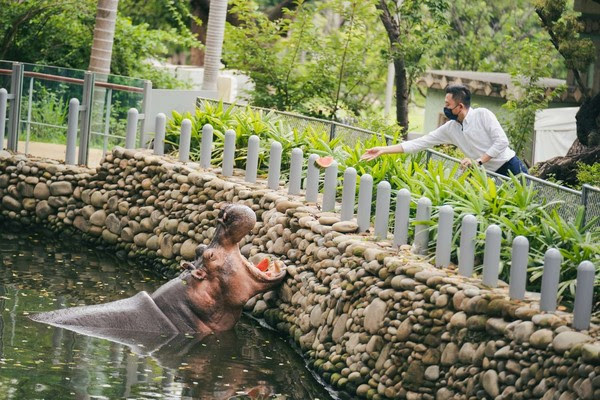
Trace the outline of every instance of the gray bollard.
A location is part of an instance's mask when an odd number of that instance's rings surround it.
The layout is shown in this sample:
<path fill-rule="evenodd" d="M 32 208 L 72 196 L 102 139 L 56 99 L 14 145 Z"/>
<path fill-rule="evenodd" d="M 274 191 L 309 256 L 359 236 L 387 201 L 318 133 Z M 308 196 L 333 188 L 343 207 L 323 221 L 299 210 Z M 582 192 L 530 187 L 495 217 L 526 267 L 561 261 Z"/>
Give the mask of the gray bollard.
<path fill-rule="evenodd" d="M 391 186 L 389 182 L 385 181 L 381 181 L 377 186 L 375 220 L 374 232 L 377 239 L 382 240 L 387 239 L 389 223 L 391 191 Z"/>
<path fill-rule="evenodd" d="M 552 248 L 546 251 L 544 258 L 544 262 L 541 287 L 540 306 L 540 311 L 555 312 L 557 304 L 558 288 L 562 259 L 562 256 L 558 249 Z"/>
<path fill-rule="evenodd" d="M 80 104 L 78 99 L 72 98 L 69 102 L 68 116 L 67 137 L 66 151 L 65 160 L 65 164 L 74 165 L 76 162 L 76 146 L 79 118 L 79 114 Z"/>
<path fill-rule="evenodd" d="M 282 144 L 274 140 L 271 145 L 270 152 L 269 164 L 268 175 L 268 188 L 276 191 L 279 187 L 280 172 L 281 168 L 282 150 Z"/>
<path fill-rule="evenodd" d="M 593 301 L 594 290 L 595 270 L 594 265 L 589 261 L 584 261 L 577 267 L 577 278 L 574 308 L 573 328 L 579 330 L 588 330 L 590 323 Z"/>
<path fill-rule="evenodd" d="M 371 208 L 373 185 L 373 179 L 371 175 L 367 174 L 361 176 L 360 180 L 358 200 L 357 219 L 358 224 L 359 232 L 363 232 L 367 231 L 370 227 L 371 212 Z"/>
<path fill-rule="evenodd" d="M 356 185 L 357 173 L 356 169 L 350 167 L 345 169 L 343 179 L 342 202 L 340 216 L 342 221 L 347 221 L 352 219 L 354 215 L 354 210 L 356 191 Z"/>
<path fill-rule="evenodd" d="M 306 202 L 317 202 L 318 196 L 319 172 L 319 168 L 314 164 L 319 157 L 319 156 L 315 154 L 311 154 L 308 159 L 307 173 L 306 188 L 305 192 L 306 194 Z"/>
<path fill-rule="evenodd" d="M 454 211 L 452 207 L 448 205 L 445 205 L 439 208 L 438 228 L 438 232 L 436 246 L 436 252 L 435 259 L 437 268 L 446 267 L 450 264 L 453 225 Z"/>
<path fill-rule="evenodd" d="M 247 155 L 246 166 L 245 181 L 250 183 L 254 183 L 256 182 L 258 162 L 259 142 L 259 137 L 255 135 L 251 135 L 248 141 L 248 150 Z"/>
<path fill-rule="evenodd" d="M 405 188 L 398 191 L 396 205 L 394 235 L 393 244 L 396 248 L 400 246 L 408 243 L 408 228 L 410 209 L 410 205 L 411 195 L 409 190 Z"/>
<path fill-rule="evenodd" d="M 192 122 L 188 119 L 184 119 L 181 124 L 180 140 L 179 145 L 179 161 L 184 162 L 188 162 L 189 160 L 190 147 L 191 143 L 191 138 Z"/>
<path fill-rule="evenodd" d="M 413 246 L 413 253 L 424 255 L 427 251 L 429 240 L 429 226 L 425 223 L 418 223 L 415 227 L 415 236 Z M 423 196 L 417 203 L 416 221 L 429 222 L 431 214 L 431 200 Z"/>
<path fill-rule="evenodd" d="M 473 275 L 475 248 L 475 239 L 477 232 L 477 228 L 478 224 L 477 219 L 472 215 L 468 214 L 463 217 L 461 227 L 461 233 L 459 253 L 459 274 L 463 276 L 470 277 Z"/>
<path fill-rule="evenodd" d="M 0 87 L 0 150 L 2 150 L 4 145 L 5 131 L 6 118 L 7 106 L 8 94 L 6 89 Z"/>
<path fill-rule="evenodd" d="M 205 124 L 202 129 L 201 147 L 201 151 L 200 166 L 203 168 L 210 168 L 212 152 L 213 134 L 214 128 L 209 124 Z"/>
<path fill-rule="evenodd" d="M 232 176 L 233 174 L 235 153 L 235 147 L 236 135 L 235 131 L 230 129 L 225 132 L 224 148 L 223 155 L 222 174 L 225 176 Z"/>
<path fill-rule="evenodd" d="M 127 115 L 126 138 L 126 146 L 125 144 L 126 149 L 135 149 L 135 142 L 137 133 L 138 115 L 138 110 L 134 108 L 129 108 Z"/>
<path fill-rule="evenodd" d="M 300 193 L 301 185 L 302 171 L 303 151 L 299 148 L 293 148 L 291 156 L 290 169 L 288 194 L 293 195 L 297 195 Z"/>
<path fill-rule="evenodd" d="M 334 160 L 331 165 L 325 169 L 325 175 L 324 180 L 323 201 L 323 205 L 322 210 L 327 212 L 328 211 L 335 211 L 337 185 L 338 163 Z"/>
<path fill-rule="evenodd" d="M 164 113 L 159 113 L 156 117 L 155 122 L 155 126 L 156 132 L 154 140 L 154 155 L 164 155 L 164 145 L 166 125 L 166 117 Z"/>
<path fill-rule="evenodd" d="M 517 236 L 513 241 L 512 247 L 511 268 L 510 270 L 509 295 L 511 299 L 522 300 L 525 296 L 527 276 L 528 255 L 529 247 L 529 243 L 527 238 L 523 236 Z"/>
<path fill-rule="evenodd" d="M 502 233 L 500 227 L 494 224 L 490 224 L 486 230 L 485 235 L 484 260 L 483 263 L 483 276 L 482 283 L 490 287 L 497 287 L 498 281 L 501 244 L 501 239 Z"/>

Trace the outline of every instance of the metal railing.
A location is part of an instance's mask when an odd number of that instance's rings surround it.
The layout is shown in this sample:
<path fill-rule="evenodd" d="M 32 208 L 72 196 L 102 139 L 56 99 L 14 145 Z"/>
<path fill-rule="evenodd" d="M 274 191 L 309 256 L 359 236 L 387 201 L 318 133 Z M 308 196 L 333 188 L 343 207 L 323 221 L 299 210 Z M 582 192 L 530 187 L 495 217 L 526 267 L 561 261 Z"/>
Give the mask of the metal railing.
<path fill-rule="evenodd" d="M 579 207 L 584 206 L 584 224 L 596 218 L 595 227 L 600 227 L 600 190 L 585 184 L 582 192 L 525 174 L 528 183 L 534 187 L 541 203 L 558 202 L 553 208 L 568 222 L 575 221 Z M 308 117 L 292 113 L 246 105 L 238 105 L 233 103 L 223 102 L 225 108 L 233 107 L 238 110 L 242 110 L 248 107 L 253 110 L 260 110 L 277 116 L 291 127 L 301 130 L 309 128 L 329 132 L 331 140 L 335 137 L 342 137 L 342 141 L 348 144 L 352 144 L 357 140 L 366 139 L 379 133 L 331 121 Z M 443 162 L 449 168 L 453 168 L 460 160 L 434 150 L 426 149 L 427 155 L 426 160 L 435 160 Z M 493 177 L 498 184 L 509 180 L 506 176 L 487 171 L 488 176 Z M 204 101 L 214 105 L 219 104 L 216 100 L 205 98 L 198 98 L 196 106 L 201 108 Z M 392 138 L 386 137 L 388 144 Z"/>
<path fill-rule="evenodd" d="M 135 108 L 139 113 L 138 120 L 143 120 L 148 106 L 148 95 L 152 87 L 151 81 L 128 77 L 96 73 L 80 70 L 0 60 L 0 87 L 7 91 L 6 131 L 8 139 L 6 148 L 13 151 L 19 150 L 30 153 L 30 142 L 36 141 L 66 144 L 67 112 L 69 101 L 73 98 L 79 99 L 79 141 L 78 164 L 88 164 L 90 147 L 102 148 L 103 155 L 115 145 L 125 145 L 125 121 L 128 110 Z M 140 145 L 145 144 L 143 123 L 138 135 Z M 18 149 L 19 140 L 24 140 L 24 148 Z M 0 135 L 4 138 L 4 130 Z"/>

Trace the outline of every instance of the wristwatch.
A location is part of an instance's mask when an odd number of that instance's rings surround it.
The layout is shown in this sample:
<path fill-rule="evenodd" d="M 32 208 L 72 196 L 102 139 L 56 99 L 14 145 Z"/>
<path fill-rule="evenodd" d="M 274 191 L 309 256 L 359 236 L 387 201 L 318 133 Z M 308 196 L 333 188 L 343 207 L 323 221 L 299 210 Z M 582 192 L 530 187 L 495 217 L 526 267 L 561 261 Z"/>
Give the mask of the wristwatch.
<path fill-rule="evenodd" d="M 478 159 L 476 160 L 479 166 L 482 166 L 483 164 L 482 160 L 480 159 Z"/>

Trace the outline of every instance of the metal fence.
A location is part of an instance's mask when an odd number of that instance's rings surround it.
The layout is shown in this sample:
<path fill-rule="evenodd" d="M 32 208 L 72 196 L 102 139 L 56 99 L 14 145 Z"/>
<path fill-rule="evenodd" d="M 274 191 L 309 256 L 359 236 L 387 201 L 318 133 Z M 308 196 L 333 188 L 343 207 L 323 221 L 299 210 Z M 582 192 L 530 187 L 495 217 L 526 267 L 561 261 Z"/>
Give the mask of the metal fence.
<path fill-rule="evenodd" d="M 534 187 L 540 203 L 547 204 L 551 202 L 558 202 L 553 208 L 567 221 L 574 222 L 580 207 L 584 207 L 584 222 L 588 223 L 596 218 L 595 227 L 600 227 L 600 189 L 584 184 L 583 190 L 579 191 L 546 181 L 530 175 L 526 175 L 527 182 Z M 292 128 L 303 130 L 310 128 L 317 130 L 329 132 L 330 138 L 341 137 L 343 142 L 350 145 L 359 140 L 367 139 L 378 133 L 331 121 L 308 117 L 292 113 L 252 106 L 223 102 L 225 108 L 233 107 L 242 110 L 248 107 L 253 110 L 261 110 L 267 113 L 271 113 L 277 116 Z M 426 160 L 442 161 L 448 168 L 453 168 L 460 160 L 428 148 Z M 487 174 L 492 177 L 499 184 L 507 181 L 507 177 L 488 171 Z M 201 108 L 203 101 L 213 105 L 219 104 L 216 100 L 204 98 L 198 98 L 196 105 Z M 388 141 L 392 138 L 386 137 Z"/>
<path fill-rule="evenodd" d="M 6 123 L 7 142 L 6 149 L 33 154 L 31 143 L 40 142 L 62 145 L 66 144 L 67 118 L 69 101 L 75 97 L 80 103 L 79 151 L 78 164 L 88 164 L 90 148 L 102 149 L 102 155 L 118 144 L 124 146 L 127 114 L 129 109 L 134 108 L 140 113 L 139 120 L 143 120 L 147 104 L 148 93 L 151 89 L 151 81 L 128 77 L 95 73 L 81 70 L 0 60 L 0 87 L 8 92 L 7 116 Z M 143 144 L 143 125 L 139 132 L 139 143 Z"/>

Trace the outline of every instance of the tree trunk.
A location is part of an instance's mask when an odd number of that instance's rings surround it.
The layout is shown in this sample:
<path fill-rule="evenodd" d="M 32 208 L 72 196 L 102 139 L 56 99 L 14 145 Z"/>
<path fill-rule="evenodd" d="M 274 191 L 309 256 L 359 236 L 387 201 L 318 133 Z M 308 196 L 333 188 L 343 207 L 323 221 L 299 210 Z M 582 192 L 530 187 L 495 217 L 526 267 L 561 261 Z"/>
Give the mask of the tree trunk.
<path fill-rule="evenodd" d="M 580 162 L 589 165 L 600 162 L 600 146 L 596 146 L 592 147 L 584 147 L 583 151 L 572 155 L 568 155 L 564 157 L 556 157 L 538 164 L 537 176 L 543 179 L 553 178 L 559 180 L 568 185 L 574 185 L 578 184 L 577 175 L 578 168 L 577 163 Z"/>
<path fill-rule="evenodd" d="M 221 61 L 222 48 L 227 10 L 227 0 L 212 0 L 208 19 L 206 44 L 204 64 L 204 74 L 202 90 L 217 90 L 217 82 L 219 69 Z"/>
<path fill-rule="evenodd" d="M 406 73 L 405 65 L 403 57 L 395 57 L 393 61 L 395 66 L 396 94 L 396 114 L 397 122 L 403 129 L 402 137 L 406 140 L 408 133 L 408 104 L 409 96 L 408 83 Z"/>
<path fill-rule="evenodd" d="M 110 73 L 110 67 L 112 55 L 112 50 L 114 38 L 118 4 L 118 0 L 98 0 L 96 19 L 94 30 L 93 41 L 90 58 L 89 70 L 93 72 L 103 73 L 107 74 Z"/>
<path fill-rule="evenodd" d="M 404 129 L 403 137 L 406 138 L 408 131 L 408 81 L 405 66 L 404 59 L 401 53 L 397 50 L 401 40 L 399 27 L 397 22 L 391 14 L 385 0 L 380 0 L 376 4 L 376 8 L 381 9 L 380 17 L 389 38 L 393 63 L 395 68 L 396 98 L 396 109 L 397 123 Z"/>

